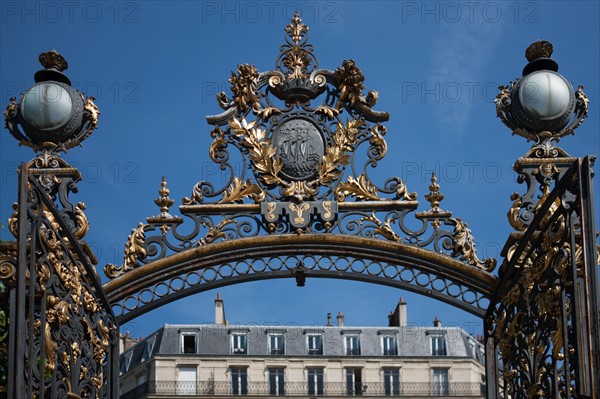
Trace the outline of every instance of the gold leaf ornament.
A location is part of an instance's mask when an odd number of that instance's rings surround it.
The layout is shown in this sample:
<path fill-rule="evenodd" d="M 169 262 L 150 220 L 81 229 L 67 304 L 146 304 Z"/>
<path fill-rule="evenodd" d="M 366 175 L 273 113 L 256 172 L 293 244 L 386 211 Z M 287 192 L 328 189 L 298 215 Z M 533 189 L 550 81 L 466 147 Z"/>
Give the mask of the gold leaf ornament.
<path fill-rule="evenodd" d="M 455 226 L 452 238 L 454 243 L 453 256 L 457 256 L 461 261 L 465 261 L 469 264 L 489 272 L 493 271 L 496 266 L 496 260 L 492 258 L 487 258 L 482 261 L 478 258 L 475 243 L 475 239 L 467 225 L 459 217 L 451 219 L 455 222 Z"/>
<path fill-rule="evenodd" d="M 145 234 L 144 229 L 148 225 L 141 223 L 139 223 L 138 227 L 132 230 L 125 245 L 123 266 L 119 266 L 112 264 L 107 264 L 104 269 L 106 275 L 110 278 L 115 278 L 130 270 L 131 270 L 139 266 L 139 261 L 145 258 L 147 254 L 144 243 L 145 239 Z"/>
<path fill-rule="evenodd" d="M 265 194 L 259 186 L 253 183 L 248 179 L 244 182 L 236 176 L 231 185 L 227 188 L 223 194 L 223 197 L 220 203 L 242 203 L 245 197 L 251 197 L 255 203 L 259 203 L 265 201 Z"/>
<path fill-rule="evenodd" d="M 243 118 L 240 122 L 234 117 L 229 123 L 232 132 L 239 138 L 241 143 L 248 151 L 248 156 L 256 170 L 265 184 L 269 185 L 286 184 L 278 175 L 281 170 L 283 165 L 280 159 L 275 157 L 276 153 L 276 149 L 272 144 L 270 139 L 266 137 L 266 132 L 256 125 L 256 121 L 248 122 Z"/>
<path fill-rule="evenodd" d="M 355 146 L 360 129 L 364 124 L 364 120 L 360 119 L 346 120 L 346 125 L 338 122 L 336 125 L 336 130 L 333 136 L 331 145 L 327 147 L 326 152 L 321 162 L 318 167 L 319 176 L 317 182 L 322 185 L 327 186 L 337 180 L 341 173 L 340 167 L 348 164 L 350 160 L 349 152 L 353 151 Z"/>
<path fill-rule="evenodd" d="M 353 176 L 349 176 L 347 181 L 339 185 L 336 189 L 336 199 L 340 202 L 344 202 L 347 196 L 353 196 L 360 200 L 370 200 L 374 201 L 381 200 L 377 193 L 377 189 L 367 178 L 364 174 L 361 174 L 357 180 Z"/>

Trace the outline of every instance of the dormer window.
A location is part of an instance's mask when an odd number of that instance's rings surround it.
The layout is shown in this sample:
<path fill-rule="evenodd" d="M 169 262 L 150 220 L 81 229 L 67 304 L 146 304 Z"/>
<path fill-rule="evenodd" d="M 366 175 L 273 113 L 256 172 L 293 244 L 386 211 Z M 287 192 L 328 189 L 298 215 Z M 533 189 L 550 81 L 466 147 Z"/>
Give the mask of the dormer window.
<path fill-rule="evenodd" d="M 285 354 L 285 346 L 284 335 L 282 334 L 270 334 L 269 337 L 269 354 L 274 355 L 281 355 Z"/>
<path fill-rule="evenodd" d="M 191 332 L 187 333 L 181 333 L 181 337 L 180 352 L 184 354 L 197 354 L 197 335 L 195 332 Z"/>
<path fill-rule="evenodd" d="M 430 336 L 430 347 L 432 356 L 446 356 L 447 354 L 446 343 L 444 334 L 434 334 Z"/>
<path fill-rule="evenodd" d="M 310 334 L 308 335 L 307 336 L 307 353 L 310 355 L 322 355 L 323 353 L 323 348 L 322 335 L 320 334 Z"/>
<path fill-rule="evenodd" d="M 242 355 L 247 354 L 247 333 L 232 333 L 231 338 L 232 345 L 231 346 L 232 354 L 237 355 Z"/>

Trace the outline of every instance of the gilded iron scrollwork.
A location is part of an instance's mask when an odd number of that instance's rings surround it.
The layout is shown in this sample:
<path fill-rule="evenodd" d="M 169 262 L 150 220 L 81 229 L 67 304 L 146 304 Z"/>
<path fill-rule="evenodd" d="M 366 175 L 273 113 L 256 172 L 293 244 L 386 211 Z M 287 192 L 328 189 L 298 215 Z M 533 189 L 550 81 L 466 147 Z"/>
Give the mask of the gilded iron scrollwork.
<path fill-rule="evenodd" d="M 576 196 L 567 194 L 569 190 L 577 192 L 569 186 L 562 197 L 554 195 L 541 204 L 545 217 L 538 216 L 526 231 L 519 233 L 520 237 L 508 242 L 505 248 L 506 262 L 500 269 L 501 285 L 497 302 L 488 312 L 489 324 L 494 326 L 490 334 L 496 337 L 503 365 L 502 376 L 507 394 L 514 398 L 549 397 L 576 398 L 574 382 L 577 365 L 574 325 L 576 315 L 573 314 L 576 281 L 581 272 L 576 262 L 571 237 L 576 234 L 573 222 Z M 565 177 L 571 180 L 573 175 L 571 170 Z M 534 227 L 537 233 L 527 235 Z"/>
<path fill-rule="evenodd" d="M 402 179 L 393 176 L 379 185 L 369 176 L 388 152 L 385 123 L 390 114 L 373 110 L 379 96 L 373 91 L 365 92 L 365 76 L 353 60 L 347 60 L 334 70 L 320 69 L 312 46 L 308 42 L 308 29 L 297 14 L 285 29 L 285 41 L 272 71 L 260 72 L 252 65 L 240 65 L 230 78 L 232 97 L 220 92 L 216 98 L 223 112 L 206 118 L 213 127 L 209 155 L 225 176 L 223 186 L 215 187 L 211 181 L 199 181 L 179 208 L 181 216 L 172 216 L 165 207 L 166 199 L 157 202 L 163 216 L 149 218 L 133 230 L 127 241 L 123 265 L 106 265 L 105 272 L 110 279 L 125 278 L 128 271 L 145 266 L 167 256 L 222 242 L 261 236 L 296 234 L 326 234 L 364 237 L 407 244 L 419 249 L 424 248 L 455 259 L 464 265 L 489 273 L 495 268 L 495 259 L 478 259 L 472 234 L 466 223 L 439 208 L 439 186 L 424 198 L 432 201 L 432 209 L 418 213 L 417 193 L 410 191 Z M 127 313 L 148 304 L 135 295 L 122 312 Z M 310 277 L 310 269 L 305 265 L 302 270 Z M 167 187 L 163 180 L 161 191 Z"/>
<path fill-rule="evenodd" d="M 83 212 L 85 207 L 82 203 L 70 204 L 69 193 L 77 191 L 76 183 L 80 178 L 76 170 L 61 162 L 59 168 L 36 168 L 37 164 L 35 160 L 21 170 L 21 179 L 26 179 L 27 193 L 26 215 L 21 215 L 14 211 L 11 231 L 19 240 L 26 239 L 27 261 L 19 261 L 15 247 L 11 250 L 3 247 L 0 259 L 0 278 L 7 288 L 12 290 L 18 288 L 17 277 L 20 272 L 25 276 L 25 287 L 27 295 L 37 299 L 22 310 L 26 327 L 25 347 L 16 352 L 18 357 L 23 355 L 25 364 L 31 372 L 26 375 L 25 386 L 30 397 L 71 397 L 106 398 L 112 394 L 106 390 L 110 371 L 110 359 L 113 355 L 118 333 L 116 321 L 104 296 L 93 264 L 97 262 L 83 239 L 89 228 L 89 224 Z M 19 232 L 16 226 L 22 217 L 26 218 L 26 232 Z"/>

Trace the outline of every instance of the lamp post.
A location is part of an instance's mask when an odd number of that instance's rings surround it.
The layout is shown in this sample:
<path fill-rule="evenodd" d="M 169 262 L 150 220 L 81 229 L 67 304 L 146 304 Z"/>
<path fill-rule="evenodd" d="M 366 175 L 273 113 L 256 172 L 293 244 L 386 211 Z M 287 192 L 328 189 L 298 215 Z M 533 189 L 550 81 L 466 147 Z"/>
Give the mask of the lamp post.
<path fill-rule="evenodd" d="M 118 329 L 94 268 L 98 261 L 84 239 L 90 226 L 84 212 L 86 208 L 84 202 L 72 203 L 69 194 L 77 191 L 76 183 L 81 180 L 80 172 L 60 157 L 60 153 L 80 144 L 97 128 L 99 112 L 91 97 L 87 98 L 71 86 L 71 81 L 63 72 L 69 67 L 64 57 L 55 51 L 40 54 L 39 60 L 44 68 L 34 74 L 35 84 L 20 96 L 19 102 L 12 98 L 4 113 L 7 130 L 22 144 L 31 147 L 37 154 L 33 160 L 19 168 L 19 202 L 13 205 L 14 212 L 8 222 L 9 231 L 17 238 L 18 256 L 14 267 L 9 270 L 15 278 L 8 283 L 10 299 L 10 320 L 8 374 L 9 387 L 8 398 L 35 397 L 100 397 L 105 390 L 105 397 L 118 397 L 116 384 L 118 365 Z"/>
<path fill-rule="evenodd" d="M 600 326 L 598 321 L 597 248 L 591 182 L 594 157 L 574 158 L 556 144 L 562 137 L 572 134 L 587 116 L 589 101 L 581 85 L 575 91 L 570 82 L 558 73 L 558 64 L 550 58 L 554 47 L 548 41 L 537 41 L 528 47 L 526 54 L 528 62 L 521 77 L 507 87 L 501 86 L 496 101 L 497 115 L 515 134 L 535 142 L 529 151 L 515 162 L 513 168 L 518 175 L 517 182 L 526 184 L 526 193 L 512 193 L 513 202 L 508 214 L 509 223 L 516 231 L 511 233 L 501 252 L 504 261 L 498 271 L 499 282 L 495 298 L 486 318 L 487 392 L 497 393 L 502 389 L 513 398 L 539 397 L 596 397 L 600 383 L 598 371 L 600 341 L 596 339 Z M 502 361 L 497 364 L 496 349 L 501 353 Z M 503 381 L 502 388 L 498 383 L 500 375 Z M 489 338 L 494 337 L 497 346 Z"/>
<path fill-rule="evenodd" d="M 63 73 L 68 67 L 67 60 L 54 50 L 40 54 L 39 61 L 45 69 L 36 72 L 34 76 L 35 85 L 22 94 L 18 104 L 15 98 L 11 98 L 10 103 L 5 111 L 6 127 L 15 138 L 23 145 L 29 146 L 43 155 L 37 159 L 45 159 L 44 166 L 49 166 L 50 159 L 56 159 L 57 154 L 81 143 L 97 127 L 99 112 L 91 97 L 85 99 L 83 94 L 72 87 L 70 79 Z"/>
<path fill-rule="evenodd" d="M 509 222 L 517 231 L 525 231 L 533 219 L 538 205 L 548 195 L 556 181 L 570 168 L 575 159 L 555 144 L 564 136 L 574 134 L 574 130 L 581 124 L 587 115 L 589 101 L 581 85 L 575 91 L 570 82 L 558 73 L 558 64 L 551 57 L 554 48 L 550 42 L 539 40 L 529 46 L 526 51 L 526 57 L 529 62 L 524 68 L 522 76 L 508 86 L 500 86 L 500 92 L 496 98 L 496 111 L 503 123 L 511 129 L 513 133 L 535 142 L 529 152 L 515 162 L 513 168 L 518 174 L 518 183 L 527 183 L 527 192 L 522 195 L 515 193 L 510 197 L 514 201 L 509 214 Z"/>

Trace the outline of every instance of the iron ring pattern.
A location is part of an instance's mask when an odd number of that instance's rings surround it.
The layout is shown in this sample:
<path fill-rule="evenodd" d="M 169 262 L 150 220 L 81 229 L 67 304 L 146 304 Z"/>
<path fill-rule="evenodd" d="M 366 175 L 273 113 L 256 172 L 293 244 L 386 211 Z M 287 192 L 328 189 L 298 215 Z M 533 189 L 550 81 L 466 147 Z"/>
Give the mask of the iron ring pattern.
<path fill-rule="evenodd" d="M 377 243 L 386 244 L 380 240 L 367 238 L 333 237 L 339 241 L 323 242 L 324 235 L 308 235 L 298 236 L 290 234 L 277 237 L 254 237 L 243 239 L 244 245 L 231 241 L 225 241 L 183 253 L 181 259 L 168 257 L 138 269 L 130 274 L 114 280 L 105 286 L 116 317 L 122 323 L 179 298 L 223 286 L 258 280 L 293 277 L 300 270 L 303 276 L 311 278 L 332 278 L 356 280 L 406 289 L 439 299 L 482 317 L 488 307 L 495 279 L 482 270 L 471 269 L 478 272 L 466 278 L 470 268 L 455 260 L 439 254 L 426 259 L 428 251 L 410 253 L 413 246 L 396 243 L 378 248 Z M 456 268 L 451 274 L 447 265 L 440 265 L 445 258 L 451 261 L 450 265 L 462 265 L 463 269 Z M 137 280 L 133 274 L 144 272 L 144 281 Z M 370 249 L 363 249 L 362 245 L 369 245 Z"/>
<path fill-rule="evenodd" d="M 317 277 L 327 277 L 329 273 L 344 278 L 365 281 L 399 287 L 431 295 L 435 292 L 437 296 L 444 296 L 445 301 L 451 303 L 461 302 L 458 306 L 480 316 L 483 315 L 489 304 L 489 297 L 464 285 L 425 271 L 417 270 L 410 265 L 392 264 L 371 260 L 367 261 L 361 258 L 350 258 L 342 256 L 312 255 L 293 255 L 289 256 L 272 256 L 229 262 L 194 270 L 148 287 L 124 298 L 113 304 L 112 309 L 116 317 L 123 322 L 128 321 L 146 305 L 158 305 L 160 300 L 171 296 L 202 292 L 218 286 L 232 285 L 244 281 L 250 281 L 268 277 L 279 278 L 291 277 L 291 272 L 299 265 L 306 265 L 306 260 L 312 258 L 313 266 L 305 267 L 307 275 Z"/>

